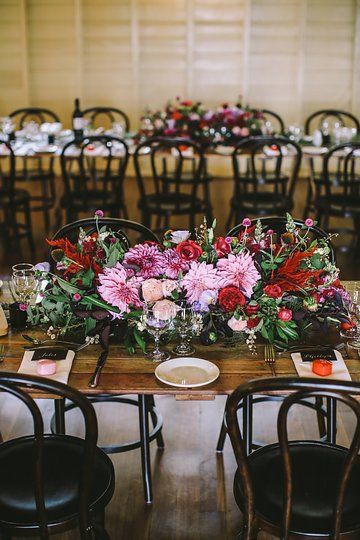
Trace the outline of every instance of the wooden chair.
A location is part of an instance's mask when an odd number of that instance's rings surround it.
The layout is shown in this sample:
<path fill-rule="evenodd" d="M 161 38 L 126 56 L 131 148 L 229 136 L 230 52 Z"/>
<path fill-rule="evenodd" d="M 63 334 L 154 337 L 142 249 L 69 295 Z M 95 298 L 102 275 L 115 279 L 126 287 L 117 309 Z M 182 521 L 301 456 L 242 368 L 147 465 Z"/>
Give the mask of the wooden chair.
<path fill-rule="evenodd" d="M 6 149 L 8 155 L 0 157 L 0 209 L 2 216 L 0 223 L 0 232 L 3 236 L 6 249 L 19 249 L 21 239 L 26 238 L 32 254 L 35 254 L 35 246 L 33 238 L 30 208 L 30 194 L 25 190 L 15 188 L 15 181 L 16 172 L 15 163 L 15 156 L 10 143 L 4 141 L 0 141 L 0 145 L 2 144 Z M 19 221 L 19 216 L 22 216 L 22 221 Z"/>
<path fill-rule="evenodd" d="M 243 525 L 240 537 L 244 540 L 253 540 L 261 529 L 284 540 L 326 539 L 337 540 L 358 540 L 360 536 L 360 499 L 358 491 L 360 482 L 360 403 L 355 397 L 360 395 L 360 387 L 358 383 L 308 378 L 273 378 L 254 380 L 238 387 L 230 396 L 226 408 L 226 417 L 231 441 L 237 464 L 237 470 L 234 481 L 234 493 L 237 504 L 243 514 Z M 355 416 L 356 426 L 350 449 L 341 446 L 310 440 L 288 440 L 288 413 L 292 406 L 307 399 L 319 397 L 342 402 L 352 410 Z M 245 451 L 244 441 L 237 414 L 239 404 L 255 394 L 272 393 L 288 394 L 281 405 L 277 420 L 278 443 L 267 445 L 247 455 Z"/>
<path fill-rule="evenodd" d="M 285 125 L 283 120 L 279 114 L 273 111 L 266 109 L 251 109 L 254 114 L 260 113 L 263 119 L 266 128 L 266 122 L 268 122 L 272 125 L 274 129 L 274 133 L 277 135 L 284 135 L 285 129 Z"/>
<path fill-rule="evenodd" d="M 124 196 L 124 179 L 129 156 L 128 146 L 124 140 L 115 137 L 103 135 L 99 136 L 90 136 L 83 139 L 79 142 L 74 139 L 65 145 L 60 156 L 64 193 L 60 206 L 65 210 L 67 222 L 71 222 L 78 218 L 80 213 L 89 214 L 99 208 L 116 217 L 127 216 L 127 211 Z M 99 149 L 102 151 L 103 155 L 99 155 Z M 90 153 L 95 149 L 94 155 Z"/>
<path fill-rule="evenodd" d="M 232 156 L 234 185 L 232 198 L 230 202 L 230 211 L 227 223 L 227 229 L 234 223 L 238 223 L 246 216 L 263 216 L 274 212 L 280 216 L 292 210 L 294 204 L 293 197 L 301 161 L 302 153 L 300 148 L 295 142 L 283 137 L 251 137 L 238 143 L 234 149 Z M 289 172 L 284 171 L 285 163 L 289 158 L 293 162 Z"/>
<path fill-rule="evenodd" d="M 22 168 L 17 171 L 16 177 L 16 181 L 21 182 L 29 182 L 37 184 L 41 194 L 30 194 L 31 211 L 36 212 L 42 212 L 46 231 L 50 230 L 50 212 L 54 207 L 56 196 L 55 176 L 54 167 L 54 157 L 50 154 L 49 157 L 22 157 L 16 159 L 22 162 Z M 18 129 L 23 129 L 26 122 L 34 121 L 39 125 L 46 122 L 60 122 L 59 118 L 55 112 L 44 108 L 34 107 L 28 107 L 15 110 L 9 115 L 16 124 Z"/>
<path fill-rule="evenodd" d="M 98 122 L 100 127 L 106 127 L 110 122 L 110 125 L 117 123 L 121 124 L 123 127 L 126 134 L 130 131 L 130 121 L 128 117 L 125 112 L 119 109 L 110 107 L 102 106 L 94 107 L 88 108 L 82 111 L 83 117 L 89 119 L 93 129 Z M 105 119 L 105 125 L 103 124 Z"/>
<path fill-rule="evenodd" d="M 210 223 L 212 219 L 212 212 L 209 189 L 209 182 L 210 178 L 205 169 L 205 160 L 203 150 L 196 142 L 186 139 L 156 137 L 145 141 L 138 146 L 134 154 L 134 163 L 140 195 L 138 206 L 141 211 L 142 221 L 147 227 L 152 228 L 152 217 L 156 218 L 156 232 L 164 231 L 170 228 L 170 221 L 173 216 L 187 216 L 189 220 L 189 229 L 194 228 L 196 215 L 205 215 Z M 149 172 L 145 173 L 146 166 L 150 169 L 153 183 L 153 189 L 149 190 L 148 184 L 144 179 Z M 173 157 L 173 169 L 169 165 L 170 157 Z"/>
<path fill-rule="evenodd" d="M 3 538 L 37 536 L 45 540 L 51 535 L 79 527 L 81 540 L 91 540 L 93 531 L 97 538 L 110 539 L 104 527 L 104 511 L 114 492 L 114 468 L 110 459 L 97 447 L 98 429 L 95 413 L 91 404 L 84 395 L 64 384 L 44 378 L 3 371 L 0 375 L 0 390 L 17 398 L 24 404 L 31 415 L 35 434 L 6 441 L 0 444 L 0 463 L 1 475 L 0 498 L 0 532 Z M 72 436 L 45 434 L 42 414 L 28 390 L 55 395 L 62 399 L 70 399 L 81 411 L 85 425 L 85 439 Z"/>
<path fill-rule="evenodd" d="M 121 453 L 140 448 L 141 452 L 144 495 L 147 503 L 152 503 L 152 491 L 151 468 L 149 449 L 149 443 L 156 439 L 158 448 L 164 449 L 164 442 L 162 434 L 163 419 L 156 407 L 153 395 L 140 395 L 133 397 L 118 395 L 99 394 L 88 399 L 93 403 L 115 403 L 132 405 L 138 407 L 139 415 L 139 421 L 140 439 L 127 443 L 110 445 L 101 447 L 107 454 Z M 145 241 L 158 242 L 157 236 L 151 231 L 141 224 L 120 218 L 99 218 L 98 223 L 100 228 L 105 226 L 109 229 L 122 235 L 129 246 L 134 243 L 130 240 L 134 238 L 138 241 Z M 95 218 L 88 218 L 65 225 L 54 235 L 53 240 L 67 237 L 72 242 L 76 242 L 81 228 L 89 234 L 96 232 Z M 74 404 L 65 405 L 64 401 L 55 400 L 55 413 L 51 421 L 52 431 L 57 432 L 60 425 L 60 431 L 65 431 L 65 412 L 74 408 Z M 149 414 L 154 428 L 149 432 Z M 131 233 L 135 233 L 135 237 Z"/>

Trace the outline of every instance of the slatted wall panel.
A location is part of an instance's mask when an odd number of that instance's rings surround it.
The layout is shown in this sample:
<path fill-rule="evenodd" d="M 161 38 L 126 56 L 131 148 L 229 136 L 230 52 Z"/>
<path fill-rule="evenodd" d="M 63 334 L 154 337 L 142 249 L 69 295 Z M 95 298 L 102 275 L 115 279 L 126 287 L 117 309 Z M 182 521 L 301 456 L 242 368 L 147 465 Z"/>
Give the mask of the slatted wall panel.
<path fill-rule="evenodd" d="M 142 110 L 148 106 L 157 107 L 163 107 L 167 100 L 173 99 L 177 96 L 184 96 L 186 92 L 186 75 L 187 71 L 186 62 L 186 37 L 186 0 L 150 0 L 137 0 L 138 44 L 139 105 Z"/>
<path fill-rule="evenodd" d="M 296 120 L 299 99 L 298 92 L 298 71 L 300 39 L 301 0 L 252 0 L 251 5 L 249 76 L 249 88 L 248 99 L 251 105 L 275 110 L 290 121 Z"/>
<path fill-rule="evenodd" d="M 304 110 L 305 114 L 323 107 L 333 107 L 335 103 L 337 108 L 351 109 L 354 69 L 356 9 L 356 3 L 352 0 L 312 0 L 307 3 L 304 78 Z"/>
<path fill-rule="evenodd" d="M 27 54 L 24 48 L 24 13 L 22 0 L 0 0 L 0 115 L 1 115 L 21 107 L 27 99 L 26 80 L 26 73 L 24 69 L 26 60 L 23 56 Z"/>
<path fill-rule="evenodd" d="M 56 111 L 61 117 L 65 125 L 69 125 L 71 113 L 73 109 L 73 101 L 79 90 L 79 65 L 76 44 L 77 17 L 75 0 L 27 0 L 28 62 L 30 98 L 32 105 L 47 107 Z"/>
<path fill-rule="evenodd" d="M 101 0 L 83 0 L 81 9 L 82 15 L 82 106 L 106 105 L 121 108 L 134 117 L 137 112 L 137 105 L 133 93 L 134 86 L 132 60 L 131 39 L 131 0 Z"/>
<path fill-rule="evenodd" d="M 193 45 L 191 53 L 192 69 L 192 97 L 213 105 L 217 105 L 222 101 L 237 101 L 239 95 L 244 94 L 244 32 L 246 0 L 194 0 L 191 8 L 190 37 Z"/>

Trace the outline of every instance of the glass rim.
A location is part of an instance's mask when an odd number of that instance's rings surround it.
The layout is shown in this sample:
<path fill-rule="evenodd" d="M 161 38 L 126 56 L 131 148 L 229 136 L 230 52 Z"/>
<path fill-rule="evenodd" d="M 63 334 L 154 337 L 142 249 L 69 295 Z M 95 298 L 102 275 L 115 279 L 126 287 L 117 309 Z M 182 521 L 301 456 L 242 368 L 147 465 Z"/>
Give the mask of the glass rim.
<path fill-rule="evenodd" d="M 35 270 L 35 266 L 33 264 L 29 263 L 19 263 L 12 266 L 12 270 L 13 272 L 17 272 L 29 270 Z"/>

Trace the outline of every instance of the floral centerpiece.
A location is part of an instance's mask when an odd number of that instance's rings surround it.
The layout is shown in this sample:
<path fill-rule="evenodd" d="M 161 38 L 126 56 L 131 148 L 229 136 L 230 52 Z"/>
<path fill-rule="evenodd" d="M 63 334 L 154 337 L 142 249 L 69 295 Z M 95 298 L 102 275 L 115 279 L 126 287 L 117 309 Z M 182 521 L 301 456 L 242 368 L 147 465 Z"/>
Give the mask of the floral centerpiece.
<path fill-rule="evenodd" d="M 210 344 L 222 337 L 242 334 L 251 350 L 258 336 L 280 347 L 286 347 L 289 341 L 297 340 L 307 328 L 348 322 L 346 308 L 349 298 L 338 278 L 339 271 L 329 258 L 330 248 L 326 240 L 314 240 L 309 233 L 314 221 L 307 219 L 303 227 L 298 228 L 288 214 L 285 234 L 278 235 L 263 228 L 260 219 L 254 227 L 246 217 L 243 221 L 243 228 L 236 237 L 216 237 L 214 233 L 215 221 L 210 228 L 206 222 L 196 229 L 192 238 L 189 231 L 167 231 L 161 243 L 143 242 L 130 247 L 122 234 L 98 227 L 96 232 L 90 235 L 81 230 L 76 244 L 65 238 L 49 242 L 53 249 L 52 255 L 56 262 L 57 273 L 43 272 L 49 284 L 43 294 L 42 302 L 28 309 L 29 323 L 50 325 L 49 334 L 54 337 L 76 331 L 92 339 L 97 335 L 106 345 L 111 329 L 117 328 L 119 337 L 131 353 L 138 344 L 144 351 L 146 344 L 146 333 L 142 324 L 143 309 L 148 306 L 164 320 L 174 317 L 179 302 L 187 305 L 202 316 L 204 321 L 201 337 L 203 343 Z"/>
<path fill-rule="evenodd" d="M 164 110 L 151 111 L 147 110 L 141 121 L 140 137 L 160 136 L 189 138 L 208 145 L 215 143 L 230 144 L 250 135 L 258 135 L 262 133 L 263 115 L 260 111 L 252 110 L 249 106 L 243 107 L 240 102 L 234 105 L 225 103 L 213 110 L 205 108 L 201 102 L 193 102 L 189 100 L 182 101 L 178 97 L 174 103 L 169 102 Z"/>

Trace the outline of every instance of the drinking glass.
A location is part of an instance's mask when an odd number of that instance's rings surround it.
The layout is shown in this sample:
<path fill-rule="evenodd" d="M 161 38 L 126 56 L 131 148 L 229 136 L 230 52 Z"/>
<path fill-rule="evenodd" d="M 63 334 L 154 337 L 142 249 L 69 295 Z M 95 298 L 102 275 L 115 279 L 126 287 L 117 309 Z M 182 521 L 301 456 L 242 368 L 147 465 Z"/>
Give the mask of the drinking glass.
<path fill-rule="evenodd" d="M 36 276 L 36 271 L 35 267 L 31 264 L 25 263 L 20 263 L 12 267 L 12 282 L 14 290 L 18 298 L 20 303 L 27 303 L 36 292 L 38 287 L 38 280 Z"/>
<path fill-rule="evenodd" d="M 195 348 L 191 344 L 191 340 L 194 335 L 198 335 L 200 333 L 202 326 L 201 316 L 191 308 L 181 304 L 174 320 L 174 327 L 180 338 L 180 343 L 173 348 L 174 353 L 181 356 L 187 356 L 195 352 Z"/>
<path fill-rule="evenodd" d="M 142 322 L 146 330 L 153 336 L 154 340 L 154 350 L 146 354 L 146 358 L 154 362 L 159 362 L 164 361 L 170 359 L 170 354 L 166 352 L 160 350 L 160 339 L 163 334 L 168 331 L 172 322 L 172 317 L 166 319 L 162 318 L 160 313 L 156 310 L 145 307 L 143 313 L 142 318 Z"/>
<path fill-rule="evenodd" d="M 360 350 L 360 287 L 357 285 L 350 295 L 351 298 L 350 311 L 352 315 L 356 321 L 356 328 L 348 337 L 349 341 L 348 343 L 349 347 L 355 349 Z"/>

